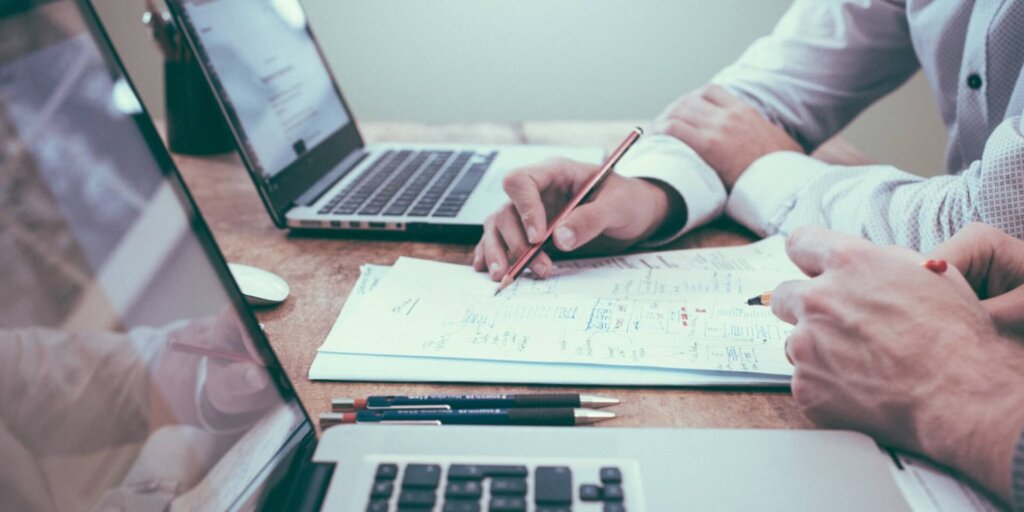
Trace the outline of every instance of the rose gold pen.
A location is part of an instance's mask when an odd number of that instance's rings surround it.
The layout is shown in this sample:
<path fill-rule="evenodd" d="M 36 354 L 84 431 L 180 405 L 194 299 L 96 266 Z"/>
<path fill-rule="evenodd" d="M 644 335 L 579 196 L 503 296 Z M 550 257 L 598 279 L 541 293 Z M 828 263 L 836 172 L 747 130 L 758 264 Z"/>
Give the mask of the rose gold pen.
<path fill-rule="evenodd" d="M 571 211 L 584 202 L 599 189 L 604 180 L 611 174 L 615 166 L 643 133 L 643 129 L 637 126 L 626 138 L 615 151 L 610 154 L 603 165 L 584 185 L 580 190 L 549 225 L 542 240 L 532 246 L 516 260 L 514 264 L 507 270 L 494 294 L 496 296 L 504 289 L 513 283 L 530 263 L 539 253 L 542 247 L 553 235 L 555 228 Z"/>

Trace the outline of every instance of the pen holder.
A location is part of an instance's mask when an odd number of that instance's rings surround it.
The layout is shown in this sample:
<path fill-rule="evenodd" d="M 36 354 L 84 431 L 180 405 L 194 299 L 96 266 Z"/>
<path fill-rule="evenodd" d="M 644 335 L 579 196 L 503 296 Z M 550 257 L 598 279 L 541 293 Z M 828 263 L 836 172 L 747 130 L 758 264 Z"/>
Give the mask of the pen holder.
<path fill-rule="evenodd" d="M 168 145 L 172 152 L 191 155 L 208 155 L 228 152 L 234 148 L 232 137 L 223 115 L 199 66 L 193 59 L 186 58 L 179 60 L 167 59 L 164 64 L 164 68 Z"/>

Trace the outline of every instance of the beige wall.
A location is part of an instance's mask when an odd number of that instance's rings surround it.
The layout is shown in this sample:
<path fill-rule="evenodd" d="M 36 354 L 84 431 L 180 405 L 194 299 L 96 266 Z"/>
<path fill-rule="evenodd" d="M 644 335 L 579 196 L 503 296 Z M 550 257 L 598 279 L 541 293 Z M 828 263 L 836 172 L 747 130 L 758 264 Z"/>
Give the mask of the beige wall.
<path fill-rule="evenodd" d="M 437 122 L 651 118 L 679 94 L 702 84 L 718 69 L 735 59 L 753 39 L 769 31 L 790 0 L 629 0 L 522 0 L 498 2 L 491 0 L 304 0 L 314 29 L 353 110 L 361 121 L 406 120 Z M 902 89 L 869 110 L 848 129 L 846 136 L 874 158 L 917 172 L 934 173 L 942 169 L 945 135 L 931 94 L 920 75 Z M 158 57 L 139 22 L 143 0 L 94 0 L 148 106 L 159 115 L 162 95 Z"/>

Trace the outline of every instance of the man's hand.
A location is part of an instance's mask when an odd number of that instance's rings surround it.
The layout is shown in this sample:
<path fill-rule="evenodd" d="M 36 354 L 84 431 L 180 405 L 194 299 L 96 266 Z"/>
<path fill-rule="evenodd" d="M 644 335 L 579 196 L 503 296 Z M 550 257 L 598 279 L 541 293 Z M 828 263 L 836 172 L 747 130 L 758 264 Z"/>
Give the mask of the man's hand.
<path fill-rule="evenodd" d="M 694 149 L 702 159 L 715 169 L 727 190 L 731 190 L 742 173 L 758 158 L 777 151 L 803 151 L 800 145 L 783 130 L 770 122 L 756 110 L 717 85 L 708 85 L 683 96 L 668 106 L 655 122 L 654 132 L 676 137 Z"/>
<path fill-rule="evenodd" d="M 955 267 L 940 276 L 920 266 L 924 257 L 906 249 L 877 247 L 863 240 L 807 226 L 794 232 L 787 242 L 787 254 L 812 280 L 782 283 L 772 295 L 772 311 L 796 327 L 785 348 L 795 367 L 792 383 L 793 397 L 809 419 L 823 426 L 862 430 L 884 443 L 919 453 L 962 471 L 1004 498 L 1009 496 L 1011 458 L 1024 423 L 1024 347 L 999 335 L 994 322 Z"/>
<path fill-rule="evenodd" d="M 597 170 L 596 166 L 563 159 L 554 159 L 541 164 L 517 170 L 505 177 L 504 188 L 511 201 L 485 220 L 483 235 L 475 250 L 473 264 L 475 270 L 488 272 L 492 278 L 499 281 L 509 266 L 533 244 L 542 240 L 550 222 Z M 553 238 L 556 249 L 568 252 L 584 247 L 596 250 L 622 249 L 651 236 L 670 218 L 681 216 L 675 208 L 682 208 L 682 200 L 677 194 L 646 180 L 622 177 L 613 173 L 606 180 L 592 200 L 577 207 L 555 229 Z M 530 268 L 537 277 L 547 277 L 554 268 L 549 256 L 542 253 L 532 261 Z"/>
<path fill-rule="evenodd" d="M 962 272 L 975 291 L 1002 334 L 1024 340 L 1024 242 L 991 226 L 979 223 L 972 223 L 962 229 L 950 239 L 933 250 L 930 257 L 945 259 Z"/>

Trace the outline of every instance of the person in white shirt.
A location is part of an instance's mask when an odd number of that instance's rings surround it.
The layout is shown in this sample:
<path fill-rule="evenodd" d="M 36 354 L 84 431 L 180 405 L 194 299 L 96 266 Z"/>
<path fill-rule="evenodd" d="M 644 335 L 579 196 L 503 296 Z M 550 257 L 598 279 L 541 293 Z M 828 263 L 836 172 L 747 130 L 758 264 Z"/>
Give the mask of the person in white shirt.
<path fill-rule="evenodd" d="M 1024 238 L 1024 76 L 1024 2 L 987 0 L 971 2 L 918 0 L 796 0 L 772 34 L 755 42 L 738 61 L 714 77 L 709 85 L 676 100 L 655 122 L 655 132 L 636 145 L 593 201 L 577 209 L 555 228 L 554 244 L 560 250 L 625 248 L 640 243 L 655 245 L 666 242 L 725 213 L 760 236 L 786 233 L 803 224 L 818 224 L 884 244 L 898 244 L 926 252 L 974 220 L 994 226 L 1018 238 Z M 945 177 L 922 178 L 884 165 L 850 167 L 830 165 L 806 155 L 835 134 L 870 104 L 900 85 L 921 68 L 935 93 L 950 136 Z M 512 201 L 489 218 L 474 256 L 474 266 L 499 280 L 511 261 L 544 235 L 548 220 L 594 170 L 594 166 L 558 159 L 509 174 L 504 185 Z M 534 274 L 544 278 L 552 269 L 550 257 L 541 254 L 530 266 Z"/>

